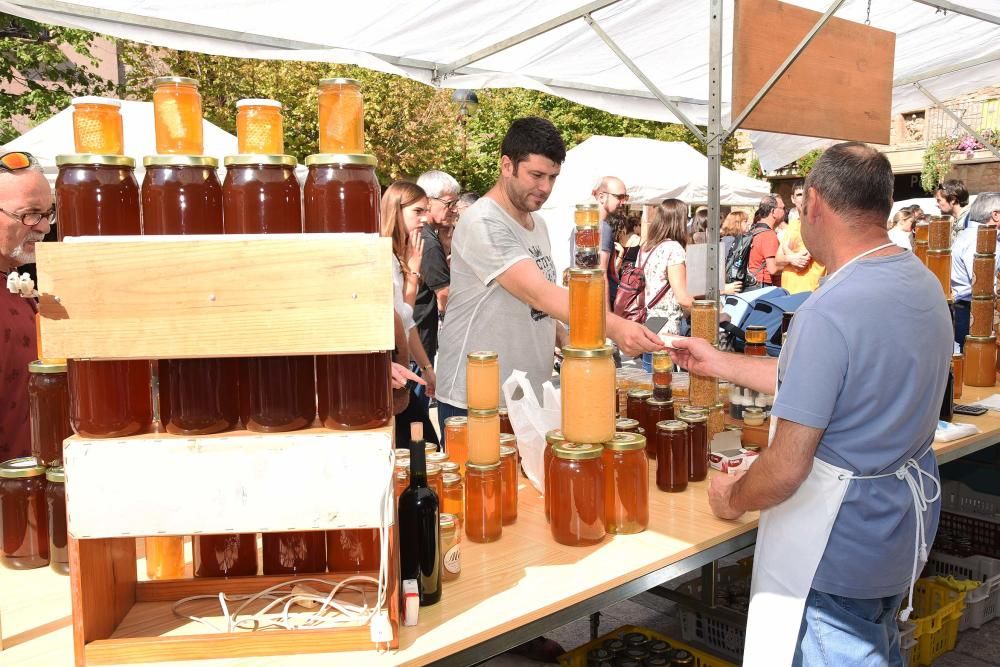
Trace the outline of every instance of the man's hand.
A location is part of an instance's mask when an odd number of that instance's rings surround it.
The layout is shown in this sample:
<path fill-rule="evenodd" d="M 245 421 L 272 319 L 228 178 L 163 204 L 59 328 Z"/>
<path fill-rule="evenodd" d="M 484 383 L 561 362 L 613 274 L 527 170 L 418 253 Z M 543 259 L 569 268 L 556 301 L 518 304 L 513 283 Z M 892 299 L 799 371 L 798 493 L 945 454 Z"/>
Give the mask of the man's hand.
<path fill-rule="evenodd" d="M 708 494 L 710 506 L 714 514 L 721 519 L 730 520 L 735 520 L 741 517 L 745 512 L 736 509 L 732 506 L 731 499 L 732 488 L 745 473 L 741 471 L 735 475 L 716 475 L 711 478 Z"/>
<path fill-rule="evenodd" d="M 716 349 L 709 343 L 703 339 L 694 337 L 682 337 L 678 336 L 671 339 L 668 350 L 672 359 L 676 364 L 690 372 L 700 375 L 716 377 L 718 373 L 715 367 L 715 363 L 723 354 Z"/>
<path fill-rule="evenodd" d="M 791 265 L 799 269 L 806 268 L 811 260 L 811 255 L 807 252 L 803 252 L 790 255 L 788 260 Z"/>
<path fill-rule="evenodd" d="M 623 353 L 629 356 L 638 356 L 643 353 L 657 351 L 663 349 L 664 345 L 659 336 L 651 331 L 643 325 L 614 315 L 609 313 L 607 320 L 607 327 L 608 335 L 618 346 Z"/>

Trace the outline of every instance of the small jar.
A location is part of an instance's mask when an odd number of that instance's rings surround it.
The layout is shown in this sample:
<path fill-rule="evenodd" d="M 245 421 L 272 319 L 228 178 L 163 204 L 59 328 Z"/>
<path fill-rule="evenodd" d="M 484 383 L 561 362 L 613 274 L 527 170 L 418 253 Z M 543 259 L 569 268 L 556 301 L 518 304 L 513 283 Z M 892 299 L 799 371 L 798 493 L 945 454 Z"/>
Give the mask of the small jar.
<path fill-rule="evenodd" d="M 645 432 L 647 440 L 646 449 L 646 453 L 650 459 L 656 459 L 658 452 L 655 438 L 656 430 L 656 426 L 658 422 L 673 420 L 675 415 L 675 408 L 673 400 L 658 400 L 654 398 L 650 398 L 646 402 L 644 414 L 645 419 L 641 426 Z"/>
<path fill-rule="evenodd" d="M 452 581 L 458 578 L 461 571 L 461 530 L 460 521 L 455 515 L 448 513 L 442 513 L 439 518 L 440 536 L 440 550 L 442 558 L 441 580 L 446 581 Z"/>
<path fill-rule="evenodd" d="M 576 226 L 575 231 L 575 248 L 574 261 L 576 269 L 585 270 L 599 270 L 599 254 L 600 234 L 598 225 L 589 225 L 587 226 Z M 571 276 L 574 269 L 570 268 Z"/>
<path fill-rule="evenodd" d="M 448 453 L 435 450 L 429 453 L 425 453 L 425 460 L 426 464 L 434 464 L 439 466 L 448 460 Z"/>
<path fill-rule="evenodd" d="M 962 388 L 964 384 L 964 355 L 961 353 L 954 353 L 952 357 L 953 391 L 953 398 L 957 400 L 961 398 L 962 394 Z"/>
<path fill-rule="evenodd" d="M 45 491 L 47 514 L 50 568 L 59 574 L 69 575 L 68 537 L 67 528 L 65 481 L 64 471 L 62 467 L 53 467 L 46 470 L 45 477 L 47 482 Z"/>
<path fill-rule="evenodd" d="M 607 298 L 605 294 L 605 272 L 598 268 L 570 268 L 569 273 L 569 305 L 570 311 L 569 334 L 569 347 L 591 349 L 603 347 L 605 343 L 606 327 Z"/>
<path fill-rule="evenodd" d="M 687 403 L 689 399 L 690 385 L 690 375 L 686 372 L 679 372 L 672 375 L 671 390 L 673 399 L 679 403 Z"/>
<path fill-rule="evenodd" d="M 997 350 L 996 343 L 997 337 L 993 335 L 985 337 L 966 336 L 964 351 L 965 356 L 964 373 L 964 382 L 967 386 L 982 387 L 990 387 L 994 386 L 996 379 Z"/>
<path fill-rule="evenodd" d="M 922 263 L 926 265 L 927 261 L 928 249 L 928 245 L 926 242 L 922 243 L 916 240 L 913 245 L 913 250 L 914 254 Z"/>
<path fill-rule="evenodd" d="M 950 216 L 934 216 L 929 218 L 928 222 L 929 226 L 927 242 L 929 251 L 939 251 L 948 250 L 951 246 L 953 218 Z"/>
<path fill-rule="evenodd" d="M 714 345 L 718 342 L 718 306 L 716 300 L 693 300 L 691 308 L 691 336 L 704 339 Z"/>
<path fill-rule="evenodd" d="M 516 463 L 518 470 L 520 467 L 521 457 L 518 449 L 516 436 L 512 434 L 501 431 L 500 438 L 500 442 L 501 448 L 505 447 L 510 447 L 515 450 L 516 458 Z M 503 427 L 501 421 L 501 430 Z"/>
<path fill-rule="evenodd" d="M 501 458 L 502 522 L 504 526 L 516 523 L 518 510 L 518 475 L 517 450 L 513 447 L 501 445 Z"/>
<path fill-rule="evenodd" d="M 442 512 L 456 516 L 460 524 L 464 523 L 464 513 L 465 509 L 464 504 L 464 484 L 461 476 L 454 473 L 446 472 L 442 474 L 442 479 L 444 490 L 442 501 Z"/>
<path fill-rule="evenodd" d="M 546 521 L 550 520 L 551 509 L 550 505 L 551 501 L 551 477 L 549 468 L 554 457 L 554 453 L 553 449 L 555 445 L 562 444 L 566 442 L 565 438 L 561 430 L 555 429 L 546 434 L 546 444 L 543 456 L 544 490 L 544 505 Z"/>
<path fill-rule="evenodd" d="M 601 444 L 614 438 L 615 409 L 615 370 L 611 347 L 605 346 L 594 349 L 584 349 L 567 346 L 562 348 L 564 358 L 560 372 L 561 403 L 563 431 L 567 440 L 571 442 Z"/>
<path fill-rule="evenodd" d="M 762 326 L 747 326 L 745 333 L 745 338 L 744 355 L 749 356 L 758 356 L 762 357 L 767 356 L 766 344 L 767 342 L 767 328 Z"/>
<path fill-rule="evenodd" d="M 185 574 L 184 536 L 149 536 L 144 538 L 144 546 L 147 578 L 153 580 L 183 579 Z"/>
<path fill-rule="evenodd" d="M 502 497 L 501 466 L 499 462 L 488 464 L 476 464 L 471 462 L 467 466 L 466 481 L 465 532 L 470 541 L 481 543 L 487 543 L 499 540 L 502 534 Z"/>
<path fill-rule="evenodd" d="M 914 227 L 914 242 L 926 244 L 929 240 L 929 222 L 918 222 Z"/>
<path fill-rule="evenodd" d="M 67 371 L 67 364 L 63 361 L 47 361 L 37 360 L 29 363 L 28 394 L 31 443 L 31 454 L 44 466 L 61 466 L 64 440 L 74 434 L 71 427 Z"/>
<path fill-rule="evenodd" d="M 976 336 L 988 336 L 992 335 L 994 331 L 995 309 L 995 297 L 991 295 L 989 296 L 973 296 L 971 300 L 970 309 L 969 335 Z"/>
<path fill-rule="evenodd" d="M 440 464 L 442 470 L 442 474 L 455 474 L 461 476 L 461 471 L 460 466 L 456 463 L 452 461 L 445 461 Z"/>
<path fill-rule="evenodd" d="M 470 409 L 467 416 L 468 424 L 468 451 L 467 462 L 482 465 L 497 463 L 500 459 L 500 427 L 498 411 L 494 409 L 490 410 L 482 410 Z"/>
<path fill-rule="evenodd" d="M 667 351 L 657 351 L 652 353 L 652 365 L 653 397 L 662 400 L 667 400 L 672 398 L 671 388 L 673 363 Z"/>
<path fill-rule="evenodd" d="M 763 409 L 758 407 L 745 407 L 742 412 L 744 424 L 748 426 L 760 426 L 764 424 L 765 418 Z"/>
<path fill-rule="evenodd" d="M 995 276 L 997 265 L 995 254 L 983 254 L 975 253 L 973 261 L 971 280 L 971 294 L 973 298 L 980 297 L 988 297 L 992 298 L 995 294 Z"/>
<path fill-rule="evenodd" d="M 45 495 L 46 482 L 45 468 L 30 457 L 21 457 L 0 463 L 0 541 L 0 563 L 8 568 L 19 570 L 39 568 L 49 564 L 49 545 Z"/>
<path fill-rule="evenodd" d="M 360 82 L 354 79 L 342 78 L 328 78 L 319 80 L 319 153 L 332 153 L 349 154 L 364 153 L 364 128 L 363 99 Z"/>
<path fill-rule="evenodd" d="M 407 448 L 395 448 L 395 458 L 397 463 L 403 460 L 408 460 L 410 457 L 410 450 Z"/>
<path fill-rule="evenodd" d="M 446 419 L 444 423 L 444 446 L 450 461 L 457 463 L 460 467 L 464 466 L 468 458 L 468 419 L 464 416 L 454 416 Z"/>
<path fill-rule="evenodd" d="M 688 425 L 687 438 L 688 481 L 695 482 L 702 481 L 707 477 L 708 469 L 709 442 L 708 435 L 708 419 L 705 415 L 693 414 L 683 414 L 678 419 Z"/>
<path fill-rule="evenodd" d="M 514 431 L 509 418 L 509 411 L 505 408 L 499 408 L 498 412 L 500 420 L 501 430 L 501 434 L 505 433 L 514 435 Z"/>
<path fill-rule="evenodd" d="M 951 281 L 951 265 L 952 259 L 950 250 L 934 250 L 928 250 L 926 261 L 928 269 L 934 274 L 942 288 L 945 298 L 949 298 L 951 294 L 950 279 Z"/>
<path fill-rule="evenodd" d="M 688 424 L 681 420 L 660 421 L 656 426 L 657 461 L 656 480 L 657 487 L 662 491 L 669 492 L 680 492 L 686 489 L 688 481 L 689 464 L 688 459 Z"/>
<path fill-rule="evenodd" d="M 467 357 L 466 376 L 468 410 L 497 410 L 500 404 L 499 399 L 500 376 L 498 354 L 490 351 L 471 352 Z"/>
<path fill-rule="evenodd" d="M 575 208 L 574 222 L 577 228 L 582 227 L 599 226 L 600 221 L 599 216 L 598 205 L 591 203 L 577 204 Z"/>
<path fill-rule="evenodd" d="M 566 443 L 554 446 L 554 458 L 550 466 L 552 495 L 550 527 L 554 541 L 569 546 L 583 546 L 599 543 L 606 534 L 605 526 L 603 444 Z"/>
<path fill-rule="evenodd" d="M 71 99 L 72 111 L 75 152 L 81 154 L 124 155 L 123 124 L 120 110 L 121 104 L 120 100 L 102 97 L 87 96 Z"/>
<path fill-rule="evenodd" d="M 437 444 L 430 442 L 426 442 L 424 447 L 425 451 L 425 463 L 426 461 L 426 457 L 431 455 L 437 452 L 438 448 Z"/>
<path fill-rule="evenodd" d="M 444 492 L 442 473 L 440 466 L 436 464 L 426 464 L 427 486 L 436 493 L 439 500 L 443 498 Z"/>
<path fill-rule="evenodd" d="M 629 534 L 641 532 L 647 528 L 649 520 L 648 477 L 648 462 L 645 454 L 646 440 L 643 436 L 631 433 L 616 433 L 615 438 L 610 442 L 604 444 L 603 460 L 604 474 L 604 496 L 606 531 L 610 534 Z"/>
<path fill-rule="evenodd" d="M 156 150 L 158 154 L 200 155 L 204 154 L 202 103 L 197 80 L 191 78 L 167 76 L 154 79 L 153 105 L 154 111 Z"/>
<path fill-rule="evenodd" d="M 637 419 L 621 418 L 616 420 L 615 426 L 616 434 L 621 433 L 637 433 L 639 428 L 639 422 Z"/>
<path fill-rule="evenodd" d="M 240 154 L 255 154 L 280 155 L 284 153 L 282 106 L 279 101 L 268 99 L 242 99 L 236 102 L 237 113 L 236 120 L 238 150 Z"/>
<path fill-rule="evenodd" d="M 997 226 L 990 224 L 981 224 L 977 229 L 976 254 L 995 254 L 997 245 Z"/>
<path fill-rule="evenodd" d="M 652 397 L 652 391 L 644 389 L 633 389 L 628 392 L 626 400 L 626 417 L 639 421 L 640 425 L 644 423 L 643 412 L 644 414 L 645 401 Z"/>

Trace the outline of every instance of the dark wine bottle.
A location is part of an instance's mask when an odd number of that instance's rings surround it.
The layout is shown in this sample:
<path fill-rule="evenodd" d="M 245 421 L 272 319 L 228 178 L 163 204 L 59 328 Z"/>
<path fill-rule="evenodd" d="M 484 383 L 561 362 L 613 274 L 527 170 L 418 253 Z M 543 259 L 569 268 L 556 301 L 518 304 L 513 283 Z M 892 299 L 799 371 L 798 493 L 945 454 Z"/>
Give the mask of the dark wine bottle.
<path fill-rule="evenodd" d="M 441 597 L 441 557 L 439 515 L 439 500 L 435 492 L 428 487 L 422 424 L 411 423 L 410 462 L 410 485 L 400 496 L 398 507 L 400 546 L 400 567 L 402 580 L 412 579 L 418 582 L 420 607 L 437 603 Z"/>

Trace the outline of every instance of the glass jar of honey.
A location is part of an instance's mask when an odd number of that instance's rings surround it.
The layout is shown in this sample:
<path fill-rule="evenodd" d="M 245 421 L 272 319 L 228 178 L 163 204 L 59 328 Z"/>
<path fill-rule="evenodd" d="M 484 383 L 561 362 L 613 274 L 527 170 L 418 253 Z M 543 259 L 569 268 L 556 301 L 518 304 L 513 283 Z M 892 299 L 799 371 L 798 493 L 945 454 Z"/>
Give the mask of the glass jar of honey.
<path fill-rule="evenodd" d="M 576 226 L 574 234 L 574 242 L 575 246 L 574 255 L 574 262 L 576 269 L 591 270 L 599 268 L 599 255 L 600 233 L 598 224 L 590 226 Z"/>
<path fill-rule="evenodd" d="M 937 251 L 949 250 L 951 246 L 953 218 L 950 216 L 934 216 L 929 218 L 928 223 L 928 249 L 930 252 Z"/>
<path fill-rule="evenodd" d="M 763 326 L 748 326 L 745 332 L 745 339 L 744 354 L 747 356 L 767 356 L 766 344 L 767 342 L 767 328 Z"/>
<path fill-rule="evenodd" d="M 236 102 L 237 113 L 236 122 L 238 150 L 242 154 L 257 154 L 278 155 L 284 153 L 282 106 L 279 101 L 268 99 L 242 99 Z"/>
<path fill-rule="evenodd" d="M 379 571 L 381 547 L 379 528 L 363 528 L 326 531 L 326 548 L 327 566 L 330 572 L 375 572 Z"/>
<path fill-rule="evenodd" d="M 914 225 L 914 240 L 918 243 L 928 243 L 929 239 L 929 222 L 919 222 Z"/>
<path fill-rule="evenodd" d="M 442 471 L 440 465 L 434 464 L 426 464 L 427 485 L 437 496 L 439 500 L 439 508 L 444 493 L 444 489 L 442 475 Z"/>
<path fill-rule="evenodd" d="M 70 424 L 68 386 L 65 363 L 59 362 L 55 363 L 40 360 L 29 363 L 28 395 L 31 442 L 31 454 L 41 465 L 52 466 L 61 465 L 63 441 L 73 433 Z"/>
<path fill-rule="evenodd" d="M 708 341 L 713 345 L 718 342 L 718 303 L 714 300 L 693 300 L 691 308 L 691 336 L 701 338 Z"/>
<path fill-rule="evenodd" d="M 0 464 L 0 546 L 0 564 L 11 569 L 20 570 L 44 567 L 49 563 L 48 527 L 45 497 L 45 467 L 30 457 L 14 458 Z"/>
<path fill-rule="evenodd" d="M 500 376 L 498 353 L 490 351 L 476 351 L 468 354 L 466 369 L 467 399 L 468 408 L 474 410 L 497 410 L 500 402 L 499 396 Z"/>
<path fill-rule="evenodd" d="M 521 458 L 516 437 L 512 434 L 501 431 L 500 438 L 501 449 L 506 446 L 514 449 L 516 456 L 516 465 L 519 470 Z M 501 429 L 503 428 L 502 423 L 502 417 L 501 420 Z"/>
<path fill-rule="evenodd" d="M 467 416 L 467 425 L 468 455 L 467 462 L 484 465 L 500 462 L 500 432 L 499 417 L 497 409 L 485 410 L 469 409 Z"/>
<path fill-rule="evenodd" d="M 625 418 L 616 419 L 615 427 L 616 433 L 638 433 L 639 425 L 639 421 L 635 419 Z"/>
<path fill-rule="evenodd" d="M 326 533 L 322 531 L 304 531 L 300 532 L 265 533 L 262 536 L 263 575 L 291 575 L 309 573 L 323 573 L 326 569 Z"/>
<path fill-rule="evenodd" d="M 953 391 L 953 398 L 956 400 L 961 398 L 962 394 L 962 388 L 964 384 L 964 355 L 961 353 L 954 353 L 952 357 Z"/>
<path fill-rule="evenodd" d="M 989 296 L 973 296 L 971 300 L 970 310 L 969 331 L 969 335 L 976 336 L 988 336 L 993 334 L 996 314 L 995 305 L 995 297 L 991 295 Z"/>
<path fill-rule="evenodd" d="M 686 490 L 689 474 L 689 432 L 688 424 L 684 421 L 678 420 L 660 421 L 656 426 L 657 467 L 656 474 L 657 487 L 662 491 L 669 492 L 680 492 Z"/>
<path fill-rule="evenodd" d="M 627 417 L 639 421 L 640 425 L 644 425 L 644 414 L 645 402 L 652 397 L 652 391 L 645 389 L 631 389 L 626 396 L 626 413 Z"/>
<path fill-rule="evenodd" d="M 440 468 L 440 465 L 448 460 L 448 454 L 444 452 L 435 451 L 425 455 L 425 463 L 438 465 Z"/>
<path fill-rule="evenodd" d="M 464 521 L 464 484 L 462 478 L 459 474 L 446 472 L 442 474 L 442 479 L 444 490 L 441 507 L 443 512 L 456 516 L 460 524 Z"/>
<path fill-rule="evenodd" d="M 154 115 L 156 150 L 158 154 L 201 155 L 204 151 L 202 109 L 202 103 L 197 80 L 191 78 L 167 76 L 154 79 L 153 105 Z"/>
<path fill-rule="evenodd" d="M 996 254 L 985 254 L 975 253 L 973 261 L 971 280 L 971 293 L 973 298 L 978 297 L 993 297 L 995 294 L 995 276 L 997 267 Z"/>
<path fill-rule="evenodd" d="M 105 155 L 62 155 L 55 158 L 60 172 L 56 180 L 56 195 L 59 214 L 58 237 L 61 242 L 65 237 L 137 235 L 142 234 L 139 189 L 133 174 L 134 160 L 128 157 Z M 92 361 L 68 360 L 68 373 L 71 423 L 74 431 L 86 438 L 121 437 L 147 432 L 152 422 L 152 405 L 150 364 L 146 361 Z"/>
<path fill-rule="evenodd" d="M 709 444 L 708 429 L 708 419 L 705 415 L 685 413 L 678 419 L 688 425 L 687 440 L 688 451 L 687 455 L 688 465 L 688 481 L 694 482 L 702 481 L 707 477 L 708 469 Z"/>
<path fill-rule="evenodd" d="M 611 440 L 614 435 L 615 413 L 615 368 L 610 347 L 604 346 L 594 349 L 585 349 L 566 346 L 561 349 L 564 357 L 560 372 L 562 430 L 567 440 L 571 442 L 600 444 Z"/>
<path fill-rule="evenodd" d="M 553 446 L 567 442 L 560 428 L 546 433 L 546 444 L 543 456 L 544 496 L 544 505 L 546 521 L 550 520 L 551 486 L 551 477 L 549 468 L 554 457 Z"/>
<path fill-rule="evenodd" d="M 574 220 L 576 228 L 583 227 L 599 226 L 600 222 L 599 216 L 599 212 L 597 204 L 592 203 L 576 204 L 575 211 Z"/>
<path fill-rule="evenodd" d="M 65 475 L 62 467 L 53 467 L 46 470 L 45 477 L 47 483 L 45 493 L 47 513 L 49 556 L 51 569 L 59 574 L 69 575 L 69 561 L 65 485 Z"/>
<path fill-rule="evenodd" d="M 977 229 L 976 254 L 995 254 L 997 246 L 997 229 L 996 225 L 988 224 L 980 224 Z"/>
<path fill-rule="evenodd" d="M 450 460 L 459 465 L 460 469 L 464 466 L 468 459 L 468 419 L 464 416 L 453 416 L 446 419 L 444 423 L 444 446 Z"/>
<path fill-rule="evenodd" d="M 607 298 L 605 294 L 605 273 L 602 269 L 580 268 L 570 268 L 569 273 L 569 304 L 570 308 L 569 343 L 572 348 L 591 349 L 603 347 L 605 343 L 606 327 Z"/>
<path fill-rule="evenodd" d="M 404 466 L 400 466 L 398 460 L 394 473 L 394 488 L 395 494 L 397 501 L 401 494 L 409 485 L 409 460 L 407 460 Z"/>
<path fill-rule="evenodd" d="M 651 356 L 653 391 L 653 397 L 659 400 L 667 400 L 672 398 L 672 393 L 671 389 L 673 362 L 667 351 L 654 351 Z"/>
<path fill-rule="evenodd" d="M 151 580 L 184 579 L 185 571 L 184 537 L 178 536 L 149 536 L 144 538 L 144 545 L 147 577 Z"/>
<path fill-rule="evenodd" d="M 503 445 L 500 449 L 502 505 L 502 525 L 509 525 L 516 522 L 518 511 L 518 474 L 517 451 L 514 447 Z"/>
<path fill-rule="evenodd" d="M 494 542 L 500 539 L 502 532 L 502 496 L 501 465 L 500 461 L 489 464 L 477 464 L 470 461 L 466 469 L 466 479 L 465 528 L 467 538 L 473 542 L 482 543 Z"/>
<path fill-rule="evenodd" d="M 120 111 L 121 103 L 118 99 L 90 96 L 71 99 L 73 109 L 72 116 L 73 122 L 74 150 L 80 154 L 123 155 L 124 151 L 123 126 L 122 117 Z"/>
<path fill-rule="evenodd" d="M 509 414 L 507 408 L 499 408 L 498 412 L 500 420 L 502 434 L 506 433 L 514 435 L 514 431 L 509 418 Z"/>
<path fill-rule="evenodd" d="M 659 422 L 673 420 L 675 415 L 675 408 L 673 400 L 660 400 L 651 398 L 646 401 L 642 426 L 647 439 L 646 448 L 646 452 L 650 459 L 655 459 L 658 453 L 655 436 L 657 431 L 656 426 Z"/>
<path fill-rule="evenodd" d="M 460 466 L 456 463 L 449 460 L 450 461 L 445 461 L 440 464 L 442 470 L 442 474 L 456 474 L 461 476 Z"/>
<path fill-rule="evenodd" d="M 995 334 L 987 337 L 966 336 L 964 348 L 965 361 L 964 368 L 964 382 L 966 386 L 983 387 L 991 387 L 995 385 L 996 379 L 997 347 Z"/>
<path fill-rule="evenodd" d="M 304 214 L 304 231 L 312 233 L 380 233 L 379 210 L 381 194 L 379 183 L 375 173 L 377 161 L 374 156 L 362 154 L 321 154 L 306 156 L 305 163 L 308 168 L 308 173 L 303 190 Z"/>
<path fill-rule="evenodd" d="M 441 559 L 442 563 L 441 576 L 442 581 L 452 581 L 458 578 L 461 571 L 461 526 L 457 516 L 447 513 L 442 513 L 439 517 Z"/>
<path fill-rule="evenodd" d="M 354 79 L 344 78 L 327 78 L 319 80 L 319 149 L 321 153 L 362 153 L 364 149 L 364 124 L 363 101 L 360 82 Z"/>
<path fill-rule="evenodd" d="M 391 371 L 391 352 L 378 352 L 374 353 L 326 355 L 316 356 L 318 417 L 325 427 L 336 430 L 365 430 L 378 428 L 387 424 L 392 416 Z"/>
<path fill-rule="evenodd" d="M 708 440 L 709 446 L 714 437 L 725 430 L 725 419 L 726 409 L 724 403 L 718 403 L 712 407 L 707 416 L 708 420 Z"/>
<path fill-rule="evenodd" d="M 649 520 L 648 480 L 648 462 L 645 454 L 646 440 L 643 436 L 631 433 L 616 433 L 615 438 L 604 445 L 603 459 L 604 475 L 604 510 L 607 533 L 615 534 L 629 534 L 641 532 L 647 528 Z"/>
<path fill-rule="evenodd" d="M 924 242 L 915 241 L 913 245 L 913 250 L 914 254 L 922 263 L 926 265 L 927 261 L 928 248 L 928 244 Z"/>
<path fill-rule="evenodd" d="M 241 534 L 194 535 L 192 539 L 194 577 L 214 577 L 253 576 L 257 574 L 258 568 L 256 534 Z"/>
<path fill-rule="evenodd" d="M 565 443 L 553 447 L 554 457 L 550 466 L 552 496 L 550 526 L 553 538 L 556 542 L 570 546 L 583 546 L 600 542 L 606 534 L 605 519 L 603 444 Z"/>
<path fill-rule="evenodd" d="M 951 288 L 950 284 L 951 276 L 951 250 L 937 250 L 929 249 L 928 252 L 926 262 L 928 269 L 934 274 L 942 288 L 945 298 L 951 297 Z"/>
<path fill-rule="evenodd" d="M 757 407 L 747 407 L 743 409 L 743 420 L 746 426 L 762 426 L 766 418 L 763 408 Z"/>

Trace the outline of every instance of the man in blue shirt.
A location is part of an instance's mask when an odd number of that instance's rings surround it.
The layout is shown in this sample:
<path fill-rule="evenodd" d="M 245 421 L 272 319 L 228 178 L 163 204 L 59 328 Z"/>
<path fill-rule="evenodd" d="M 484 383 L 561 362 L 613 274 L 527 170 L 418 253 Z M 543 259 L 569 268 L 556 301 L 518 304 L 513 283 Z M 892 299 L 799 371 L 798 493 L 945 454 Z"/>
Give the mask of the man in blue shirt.
<path fill-rule="evenodd" d="M 825 151 L 806 180 L 801 234 L 814 257 L 828 267 L 828 277 L 796 313 L 779 361 L 722 353 L 700 339 L 677 339 L 672 355 L 679 364 L 698 374 L 715 376 L 764 392 L 779 386 L 772 414 L 773 432 L 770 445 L 743 476 L 714 476 L 708 493 L 714 514 L 732 520 L 746 511 L 761 510 L 747 646 L 747 665 L 901 665 L 896 614 L 933 541 L 939 513 L 937 462 L 930 450 L 947 379 L 952 347 L 951 324 L 946 301 L 934 277 L 914 255 L 890 243 L 885 225 L 892 201 L 893 174 L 885 156 L 861 143 L 839 144 Z M 765 605 L 787 612 L 770 620 L 791 629 L 786 646 L 755 641 L 753 627 L 758 594 Z M 828 520 L 827 528 L 814 540 L 807 536 L 813 525 Z M 793 524 L 775 540 L 774 520 Z M 833 493 L 809 494 L 827 471 L 832 471 L 819 486 Z M 784 581 L 805 581 L 804 590 L 796 583 L 786 595 Z M 772 585 L 761 591 L 758 577 Z"/>
<path fill-rule="evenodd" d="M 978 228 L 981 224 L 994 225 L 1000 224 L 1000 193 L 981 193 L 969 208 L 968 215 L 968 227 L 959 232 L 952 246 L 951 288 L 955 301 L 955 340 L 964 350 L 965 338 L 969 334 L 971 309 L 973 266 Z M 993 287 L 988 292 L 993 294 Z M 999 261 L 996 268 L 1000 268 Z"/>

